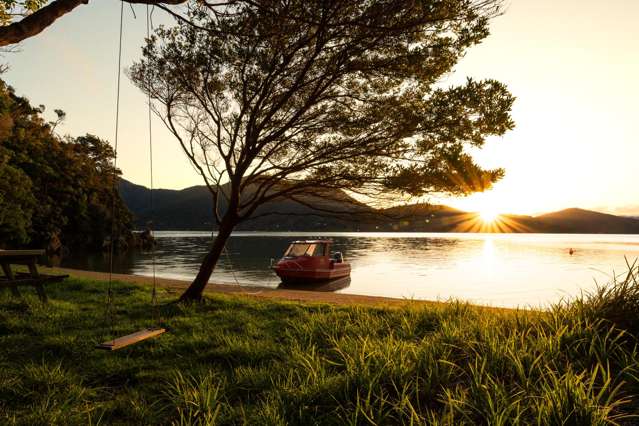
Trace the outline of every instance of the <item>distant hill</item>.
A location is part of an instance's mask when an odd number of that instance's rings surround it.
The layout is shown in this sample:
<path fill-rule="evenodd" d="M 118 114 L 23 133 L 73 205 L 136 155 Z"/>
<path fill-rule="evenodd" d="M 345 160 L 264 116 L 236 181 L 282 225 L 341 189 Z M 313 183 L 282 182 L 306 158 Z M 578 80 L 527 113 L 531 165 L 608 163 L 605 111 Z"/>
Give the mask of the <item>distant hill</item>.
<path fill-rule="evenodd" d="M 541 225 L 551 227 L 557 232 L 568 233 L 606 233 L 610 234 L 639 233 L 639 220 L 632 218 L 602 213 L 576 208 L 570 208 L 563 210 L 541 215 L 535 217 L 535 221 Z"/>
<path fill-rule="evenodd" d="M 285 199 L 267 203 L 256 210 L 254 218 L 241 224 L 237 229 L 244 230 L 339 230 L 343 231 L 356 230 L 356 225 L 351 221 L 346 219 L 346 214 L 354 211 L 367 212 L 375 211 L 349 197 L 343 192 L 332 197 L 340 201 L 319 201 L 320 205 L 326 209 L 344 213 L 343 218 L 320 215 L 319 212 L 299 203 Z M 195 186 L 180 190 L 157 189 L 153 191 L 153 219 L 156 229 L 187 230 L 211 230 L 213 226 L 213 201 L 210 193 L 205 186 Z M 120 186 L 120 193 L 125 203 L 134 214 L 136 225 L 141 228 L 151 219 L 151 191 L 147 188 L 121 179 Z M 220 201 L 219 210 L 225 210 L 224 202 Z M 303 202 L 318 202 L 307 197 Z"/>
<path fill-rule="evenodd" d="M 321 201 L 323 208 L 344 213 L 334 216 L 319 212 L 295 201 L 283 199 L 268 203 L 258 209 L 255 213 L 256 218 L 239 225 L 238 230 L 284 231 L 386 231 L 449 232 L 531 232 L 554 233 L 626 233 L 639 234 L 639 220 L 575 208 L 568 209 L 537 216 L 513 215 L 503 215 L 494 225 L 486 226 L 476 213 L 465 212 L 447 206 L 419 204 L 408 205 L 376 210 L 358 202 L 341 191 L 331 194 L 332 201 Z M 153 191 L 153 215 L 156 230 L 210 230 L 214 228 L 212 217 L 213 202 L 206 186 L 195 186 L 180 190 L 157 189 Z M 135 217 L 136 226 L 142 229 L 151 218 L 151 192 L 148 188 L 123 180 L 119 183 L 122 198 Z M 302 202 L 314 204 L 318 201 L 306 197 Z"/>

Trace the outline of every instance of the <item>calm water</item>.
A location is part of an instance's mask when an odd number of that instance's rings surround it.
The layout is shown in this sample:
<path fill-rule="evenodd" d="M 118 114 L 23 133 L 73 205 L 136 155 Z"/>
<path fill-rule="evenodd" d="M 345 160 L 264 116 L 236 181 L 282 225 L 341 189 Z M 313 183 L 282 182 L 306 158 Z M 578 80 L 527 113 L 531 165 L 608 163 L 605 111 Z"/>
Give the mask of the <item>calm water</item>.
<path fill-rule="evenodd" d="M 270 287 L 278 287 L 279 281 L 269 268 L 270 258 L 279 258 L 291 240 L 315 237 L 329 237 L 335 241 L 334 249 L 343 252 L 346 260 L 352 263 L 351 282 L 343 282 L 333 287 L 344 287 L 336 291 L 346 293 L 435 300 L 454 298 L 496 306 L 539 307 L 593 288 L 596 282 L 603 284 L 610 281 L 613 273 L 621 274 L 627 269 L 624 256 L 631 262 L 639 256 L 639 235 L 491 234 L 380 233 L 294 233 L 238 232 L 227 242 L 228 256 L 224 255 L 210 281 Z M 157 232 L 156 270 L 159 277 L 186 279 L 193 278 L 211 240 L 209 232 Z M 115 258 L 115 272 L 151 275 L 151 253 L 137 253 Z M 62 266 L 103 271 L 107 270 L 106 257 L 102 255 L 64 259 Z"/>

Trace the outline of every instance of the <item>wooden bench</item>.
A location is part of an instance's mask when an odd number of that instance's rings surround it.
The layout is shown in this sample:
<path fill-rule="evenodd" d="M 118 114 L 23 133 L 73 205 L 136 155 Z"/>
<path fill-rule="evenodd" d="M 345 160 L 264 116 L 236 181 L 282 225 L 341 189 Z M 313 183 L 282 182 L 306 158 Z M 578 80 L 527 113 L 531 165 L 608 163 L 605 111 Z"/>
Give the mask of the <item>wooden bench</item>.
<path fill-rule="evenodd" d="M 17 297 L 21 296 L 18 286 L 31 286 L 35 288 L 40 300 L 44 303 L 48 302 L 44 287 L 44 283 L 57 282 L 64 280 L 69 275 L 52 275 L 40 274 L 37 268 L 37 259 L 45 254 L 45 250 L 0 250 L 0 265 L 5 276 L 0 278 L 0 289 L 10 288 L 13 295 Z M 27 265 L 29 273 L 16 272 L 15 274 L 12 270 L 11 265 Z"/>

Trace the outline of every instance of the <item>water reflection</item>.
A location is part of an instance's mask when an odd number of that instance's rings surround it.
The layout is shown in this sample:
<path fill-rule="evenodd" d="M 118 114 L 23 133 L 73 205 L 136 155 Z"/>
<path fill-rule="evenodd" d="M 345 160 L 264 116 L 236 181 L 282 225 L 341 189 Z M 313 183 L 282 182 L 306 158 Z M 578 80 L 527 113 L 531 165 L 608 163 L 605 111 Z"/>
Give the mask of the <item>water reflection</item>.
<path fill-rule="evenodd" d="M 350 277 L 331 280 L 326 282 L 305 284 L 287 283 L 282 282 L 278 285 L 277 289 L 304 290 L 308 291 L 329 292 L 335 292 L 346 288 L 350 286 L 351 281 Z"/>
<path fill-rule="evenodd" d="M 352 266 L 351 283 L 326 290 L 358 294 L 425 299 L 443 299 L 456 298 L 500 306 L 540 306 L 594 287 L 594 279 L 601 283 L 607 282 L 614 271 L 618 273 L 625 270 L 624 255 L 633 260 L 639 253 L 639 236 L 609 235 L 479 234 L 371 233 L 235 233 L 227 245 L 228 253 L 223 254 L 211 280 L 215 282 L 232 283 L 236 280 L 243 284 L 276 288 L 281 283 L 269 267 L 271 258 L 279 259 L 291 240 L 318 237 L 330 237 L 334 242 L 334 250 L 341 251 Z M 211 242 L 210 234 L 199 232 L 157 232 L 156 269 L 158 276 L 188 280 L 193 278 Z M 115 272 L 150 275 L 152 261 L 150 253 L 128 253 L 114 258 Z M 108 270 L 108 257 L 102 254 L 88 255 L 81 254 L 62 260 L 62 266 L 102 271 Z M 574 253 L 570 256 L 568 248 L 574 248 Z"/>

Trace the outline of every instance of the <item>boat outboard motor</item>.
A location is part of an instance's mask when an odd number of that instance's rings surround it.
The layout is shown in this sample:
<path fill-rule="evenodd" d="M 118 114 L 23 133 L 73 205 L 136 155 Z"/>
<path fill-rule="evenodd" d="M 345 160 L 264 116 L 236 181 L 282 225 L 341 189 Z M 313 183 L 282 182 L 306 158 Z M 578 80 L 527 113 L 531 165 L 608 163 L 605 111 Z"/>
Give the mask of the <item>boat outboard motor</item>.
<path fill-rule="evenodd" d="M 343 256 L 341 252 L 335 252 L 333 255 L 333 259 L 335 262 L 336 263 L 343 263 Z"/>

